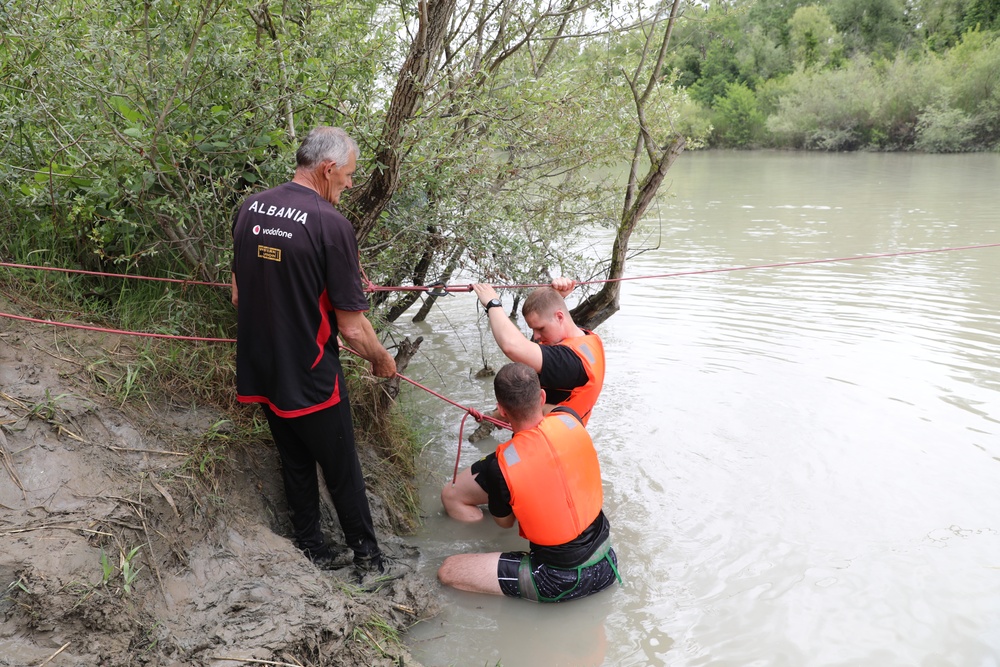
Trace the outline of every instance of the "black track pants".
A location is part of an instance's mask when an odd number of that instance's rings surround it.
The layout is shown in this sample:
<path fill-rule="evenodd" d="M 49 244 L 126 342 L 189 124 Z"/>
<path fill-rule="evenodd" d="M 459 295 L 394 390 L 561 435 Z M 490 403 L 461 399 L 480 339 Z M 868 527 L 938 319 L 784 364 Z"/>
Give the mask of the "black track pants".
<path fill-rule="evenodd" d="M 321 468 L 348 545 L 359 556 L 369 556 L 379 552 L 361 468 L 356 449 L 350 407 L 344 395 L 338 405 L 310 414 L 293 418 L 278 417 L 267 405 L 262 405 L 282 463 L 282 472 L 287 500 L 291 511 L 296 544 L 301 549 L 317 553 L 324 548 L 324 540 L 320 526 L 319 494 L 316 464 Z"/>

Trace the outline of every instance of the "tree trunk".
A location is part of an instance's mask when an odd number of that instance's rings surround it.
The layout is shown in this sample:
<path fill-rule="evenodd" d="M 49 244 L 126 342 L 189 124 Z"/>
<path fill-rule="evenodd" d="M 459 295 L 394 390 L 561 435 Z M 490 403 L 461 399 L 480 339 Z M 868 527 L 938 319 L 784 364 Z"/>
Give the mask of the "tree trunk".
<path fill-rule="evenodd" d="M 420 13 L 418 30 L 411 45 L 409 53 L 400 71 L 375 155 L 376 165 L 368 181 L 348 196 L 346 203 L 354 224 L 357 239 L 362 243 L 374 228 L 399 185 L 401 162 L 400 150 L 406 126 L 420 107 L 429 75 L 442 47 L 456 4 L 456 0 L 422 0 L 417 4 Z"/>
<path fill-rule="evenodd" d="M 423 252 L 420 259 L 413 269 L 410 279 L 415 286 L 422 286 L 426 284 L 427 272 L 431 266 L 440 245 L 440 236 L 433 225 L 427 228 L 428 233 Z M 392 303 L 388 308 L 385 320 L 390 323 L 394 322 L 411 306 L 420 298 L 420 292 L 405 292 Z M 376 294 L 372 304 L 378 306 L 388 300 L 389 291 Z M 399 284 L 399 280 L 394 280 L 394 284 Z"/>
<path fill-rule="evenodd" d="M 464 251 L 464 246 L 460 245 L 454 251 L 444 272 L 440 279 L 443 283 L 447 284 L 458 265 L 458 261 Z M 424 322 L 438 296 L 429 293 L 426 300 L 412 320 L 414 322 Z"/>
<path fill-rule="evenodd" d="M 397 373 L 404 373 L 410 361 L 417 352 L 423 340 L 421 336 L 412 341 L 407 337 L 399 345 L 395 358 Z M 382 414 L 389 410 L 399 393 L 401 378 L 397 375 L 382 384 L 382 391 L 378 396 L 378 412 Z"/>
<path fill-rule="evenodd" d="M 638 84 L 643 68 L 641 62 L 629 84 L 635 100 L 639 130 L 625 196 L 622 215 L 617 231 L 608 271 L 608 280 L 600 291 L 587 298 L 570 312 L 574 320 L 581 328 L 594 329 L 620 309 L 620 280 L 623 276 L 631 235 L 655 196 L 672 164 L 683 151 L 687 139 L 682 135 L 675 132 L 661 148 L 646 129 L 645 114 L 649 98 L 660 79 L 681 0 L 673 0 L 665 31 L 659 45 L 657 59 L 649 74 L 644 91 L 640 94 Z M 637 179 L 638 162 L 644 147 L 651 165 L 641 181 Z M 647 36 L 646 49 L 653 45 L 655 29 L 651 29 Z M 656 11 L 658 20 L 663 6 Z"/>
<path fill-rule="evenodd" d="M 637 195 L 629 208 L 624 211 L 616 235 L 612 250 L 611 259 L 607 277 L 612 282 L 607 282 L 599 292 L 590 296 L 575 307 L 571 312 L 574 321 L 580 326 L 587 329 L 594 329 L 620 309 L 620 279 L 623 275 L 628 251 L 629 240 L 636 226 L 644 214 L 673 163 L 682 152 L 686 143 L 685 137 L 678 134 L 662 149 L 658 162 L 650 166 L 649 170 L 639 185 Z"/>

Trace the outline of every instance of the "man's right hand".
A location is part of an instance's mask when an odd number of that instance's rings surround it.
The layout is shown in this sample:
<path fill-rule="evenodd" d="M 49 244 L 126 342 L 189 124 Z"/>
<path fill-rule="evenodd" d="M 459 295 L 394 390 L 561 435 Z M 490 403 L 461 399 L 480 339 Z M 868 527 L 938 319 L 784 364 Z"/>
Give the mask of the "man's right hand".
<path fill-rule="evenodd" d="M 571 279 L 563 277 L 552 279 L 551 286 L 565 299 L 573 290 L 576 283 Z"/>

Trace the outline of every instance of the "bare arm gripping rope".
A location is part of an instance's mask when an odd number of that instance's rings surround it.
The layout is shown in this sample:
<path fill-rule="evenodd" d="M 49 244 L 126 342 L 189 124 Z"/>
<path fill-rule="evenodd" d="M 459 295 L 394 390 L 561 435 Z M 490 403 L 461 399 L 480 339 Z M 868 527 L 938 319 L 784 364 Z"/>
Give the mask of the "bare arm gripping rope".
<path fill-rule="evenodd" d="M 458 445 L 452 483 L 454 484 L 457 479 L 457 475 L 460 462 L 465 422 L 470 415 L 479 422 L 487 421 L 498 427 L 510 430 L 511 426 L 507 423 L 484 414 L 471 407 L 464 406 L 421 384 L 397 372 L 395 376 L 425 391 L 450 404 L 466 411 L 460 424 Z M 341 348 L 357 356 L 362 356 L 349 347 L 341 343 Z"/>

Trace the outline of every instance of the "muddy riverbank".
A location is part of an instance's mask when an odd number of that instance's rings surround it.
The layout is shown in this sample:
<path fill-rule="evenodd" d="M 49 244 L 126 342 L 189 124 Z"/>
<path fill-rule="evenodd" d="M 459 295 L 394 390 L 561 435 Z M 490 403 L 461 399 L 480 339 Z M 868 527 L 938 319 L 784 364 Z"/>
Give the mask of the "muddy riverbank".
<path fill-rule="evenodd" d="M 436 613 L 437 584 L 414 572 L 371 593 L 352 585 L 348 569 L 331 572 L 317 570 L 286 538 L 289 530 L 276 453 L 269 444 L 241 445 L 225 416 L 209 409 L 150 400 L 121 407 L 94 388 L 94 366 L 109 355 L 128 353 L 118 337 L 1 320 L 0 329 L 0 569 L 0 665 L 228 665 L 251 664 L 325 665 L 415 665 L 397 637 L 409 626 Z M 398 538 L 389 536 L 396 521 L 374 495 L 373 510 L 386 550 L 406 564 L 417 555 Z M 366 472 L 379 466 L 371 447 L 361 445 Z M 325 525 L 334 541 L 343 544 L 329 506 Z M 15 307 L 3 301 L 6 313 Z"/>

